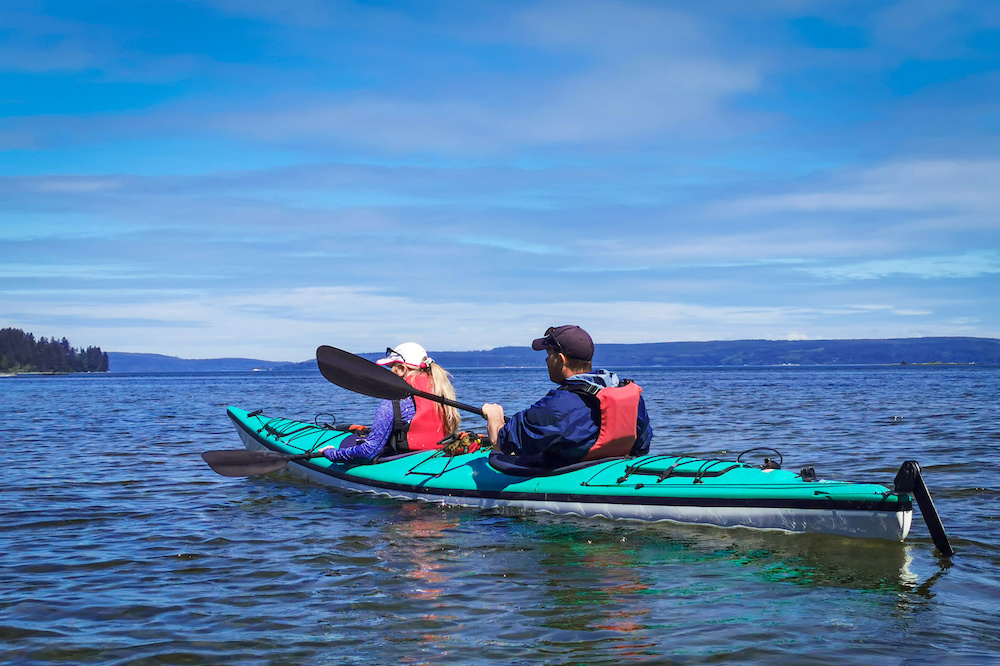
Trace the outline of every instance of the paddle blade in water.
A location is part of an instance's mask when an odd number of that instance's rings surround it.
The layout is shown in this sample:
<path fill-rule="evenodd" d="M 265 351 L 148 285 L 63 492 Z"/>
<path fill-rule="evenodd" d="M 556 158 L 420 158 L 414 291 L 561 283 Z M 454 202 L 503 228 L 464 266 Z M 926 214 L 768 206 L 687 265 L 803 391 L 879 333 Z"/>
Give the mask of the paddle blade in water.
<path fill-rule="evenodd" d="M 327 380 L 341 387 L 361 394 L 384 399 L 399 400 L 417 393 L 406 381 L 391 371 L 365 359 L 340 349 L 324 345 L 317 349 L 317 361 L 320 371 Z"/>
<path fill-rule="evenodd" d="M 285 468 L 289 460 L 302 457 L 261 450 L 217 450 L 201 453 L 202 457 L 212 470 L 221 475 L 229 477 L 242 477 L 266 474 Z"/>

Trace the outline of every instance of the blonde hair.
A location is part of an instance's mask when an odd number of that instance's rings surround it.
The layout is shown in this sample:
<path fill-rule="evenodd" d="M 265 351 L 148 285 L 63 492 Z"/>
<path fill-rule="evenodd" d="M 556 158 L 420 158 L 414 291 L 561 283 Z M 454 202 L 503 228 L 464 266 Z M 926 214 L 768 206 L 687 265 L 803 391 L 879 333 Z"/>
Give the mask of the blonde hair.
<path fill-rule="evenodd" d="M 406 378 L 421 372 L 429 375 L 433 388 L 433 393 L 452 401 L 456 399 L 455 391 L 451 381 L 451 374 L 436 363 L 431 362 L 427 369 L 417 369 L 402 364 L 406 372 Z M 443 418 L 445 430 L 449 435 L 459 431 L 461 416 L 456 408 L 439 403 L 435 403 L 438 414 Z"/>

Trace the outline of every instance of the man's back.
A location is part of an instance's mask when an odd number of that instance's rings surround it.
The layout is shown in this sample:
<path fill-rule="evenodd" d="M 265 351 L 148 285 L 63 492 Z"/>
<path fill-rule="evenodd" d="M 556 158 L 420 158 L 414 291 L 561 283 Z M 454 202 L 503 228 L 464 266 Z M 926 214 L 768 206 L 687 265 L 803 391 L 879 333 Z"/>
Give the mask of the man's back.
<path fill-rule="evenodd" d="M 630 455 L 642 455 L 648 451 L 652 433 L 644 403 L 637 387 L 619 394 L 610 400 L 599 392 L 617 389 L 620 383 L 616 375 L 607 371 L 592 372 L 593 342 L 589 334 L 578 326 L 566 325 L 547 329 L 544 337 L 532 341 L 533 350 L 547 352 L 546 363 L 550 379 L 559 386 L 529 408 L 514 415 L 504 424 L 503 407 L 491 402 L 483 405 L 483 412 L 487 419 L 490 439 L 499 451 L 512 455 L 522 456 L 521 465 L 555 467 L 579 462 L 593 452 L 591 457 L 625 455 L 624 447 L 632 444 Z M 605 423 L 615 423 L 613 444 L 603 449 L 602 417 Z M 626 421 L 634 418 L 636 426 L 634 443 Z M 600 440 L 602 449 L 593 449 Z"/>
<path fill-rule="evenodd" d="M 606 371 L 583 373 L 569 378 L 558 388 L 552 390 L 536 403 L 524 411 L 514 414 L 498 434 L 497 444 L 502 452 L 526 457 L 521 464 L 552 467 L 570 464 L 583 460 L 596 444 L 601 433 L 601 404 L 595 393 L 602 388 L 615 388 L 622 384 L 614 374 Z M 639 397 L 635 429 L 636 440 L 628 454 L 642 455 L 648 452 L 652 431 L 643 400 Z"/>

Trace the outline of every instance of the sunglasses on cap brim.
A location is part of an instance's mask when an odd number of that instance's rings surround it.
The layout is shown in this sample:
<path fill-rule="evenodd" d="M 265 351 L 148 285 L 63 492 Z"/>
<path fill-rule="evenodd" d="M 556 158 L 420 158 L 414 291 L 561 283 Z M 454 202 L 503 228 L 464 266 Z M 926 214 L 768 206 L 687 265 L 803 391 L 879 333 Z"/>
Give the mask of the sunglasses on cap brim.
<path fill-rule="evenodd" d="M 554 335 L 556 327 L 549 327 L 545 332 L 545 347 L 554 349 L 558 353 L 565 353 L 561 345 Z"/>
<path fill-rule="evenodd" d="M 390 347 L 387 347 L 385 357 L 383 358 L 387 359 L 393 363 L 398 363 L 409 366 L 422 368 L 422 369 L 430 367 L 432 361 L 426 355 L 423 359 L 416 367 L 406 361 L 401 354 Z"/>

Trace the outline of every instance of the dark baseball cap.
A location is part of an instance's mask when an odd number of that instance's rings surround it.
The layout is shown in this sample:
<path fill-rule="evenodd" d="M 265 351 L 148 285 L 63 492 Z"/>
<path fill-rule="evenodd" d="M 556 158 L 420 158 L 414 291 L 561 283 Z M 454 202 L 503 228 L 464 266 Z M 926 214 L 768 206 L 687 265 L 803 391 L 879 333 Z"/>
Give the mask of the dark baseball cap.
<path fill-rule="evenodd" d="M 591 361 L 594 353 L 594 346 L 591 336 L 584 330 L 574 324 L 547 328 L 544 337 L 533 340 L 532 349 L 539 351 L 546 349 L 551 349 L 576 359 L 587 361 Z"/>

